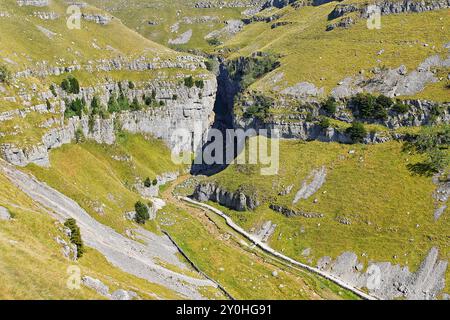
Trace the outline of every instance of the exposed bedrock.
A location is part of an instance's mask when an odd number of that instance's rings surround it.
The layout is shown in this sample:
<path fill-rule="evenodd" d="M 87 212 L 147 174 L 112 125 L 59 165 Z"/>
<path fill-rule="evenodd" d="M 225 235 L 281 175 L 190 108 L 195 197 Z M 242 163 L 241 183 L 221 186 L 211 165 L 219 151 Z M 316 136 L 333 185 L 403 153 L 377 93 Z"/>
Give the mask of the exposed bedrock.
<path fill-rule="evenodd" d="M 203 202 L 212 201 L 231 209 L 238 211 L 242 211 L 253 210 L 260 205 L 258 200 L 253 196 L 248 195 L 241 191 L 231 192 L 223 189 L 215 183 L 211 182 L 202 183 L 197 186 L 192 196 L 195 200 Z"/>
<path fill-rule="evenodd" d="M 382 299 L 396 299 L 403 298 L 413 300 L 429 300 L 438 298 L 445 286 L 445 274 L 449 262 L 439 259 L 439 252 L 437 248 L 433 247 L 429 252 L 424 260 L 416 272 L 409 271 L 408 267 L 404 267 L 399 265 L 393 265 L 388 262 L 370 262 L 366 272 L 363 272 L 365 266 L 358 261 L 357 255 L 352 252 L 345 252 L 334 261 L 329 257 L 323 257 L 318 262 L 318 268 L 328 272 L 344 280 L 355 287 L 362 288 L 367 288 L 371 294 Z"/>
<path fill-rule="evenodd" d="M 99 143 L 110 144 L 115 143 L 115 130 L 120 129 L 133 133 L 148 133 L 163 140 L 170 148 L 176 151 L 183 151 L 190 150 L 191 142 L 177 146 L 175 139 L 171 136 L 178 129 L 183 129 L 187 132 L 192 133 L 200 131 L 206 132 L 210 126 L 212 121 L 211 117 L 214 105 L 217 86 L 216 79 L 209 79 L 204 81 L 204 88 L 188 88 L 184 86 L 162 82 L 149 84 L 143 89 L 126 90 L 125 93 L 131 102 L 135 97 L 141 102 L 143 95 L 150 96 L 155 93 L 157 99 L 166 103 L 162 107 L 151 107 L 141 111 L 129 111 L 112 114 L 109 118 L 103 119 L 97 116 L 91 122 L 88 116 L 74 117 L 65 121 L 61 117 L 57 126 L 49 130 L 41 139 L 41 143 L 25 147 L 8 143 L 0 146 L 0 152 L 3 158 L 14 165 L 25 166 L 32 163 L 44 166 L 49 166 L 49 151 L 71 142 L 75 139 L 77 131 L 81 130 L 85 138 L 93 140 Z M 83 88 L 81 93 L 76 96 L 65 96 L 64 92 L 59 92 L 60 102 L 63 107 L 62 114 L 64 111 L 64 98 L 84 98 L 89 103 L 94 96 L 98 96 L 102 104 L 106 105 L 111 95 L 118 96 L 119 90 L 117 83 L 109 83 L 102 87 L 90 88 Z M 176 95 L 177 99 L 172 98 Z"/>

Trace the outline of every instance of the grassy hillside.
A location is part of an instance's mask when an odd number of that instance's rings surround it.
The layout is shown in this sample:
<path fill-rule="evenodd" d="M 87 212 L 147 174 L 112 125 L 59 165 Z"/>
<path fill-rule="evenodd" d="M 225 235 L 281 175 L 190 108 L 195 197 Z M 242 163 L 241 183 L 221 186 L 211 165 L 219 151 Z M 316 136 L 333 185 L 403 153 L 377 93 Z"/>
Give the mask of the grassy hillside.
<path fill-rule="evenodd" d="M 73 262 L 64 258 L 60 247 L 53 238 L 58 236 L 62 237 L 61 224 L 53 220 L 47 212 L 10 183 L 11 182 L 0 172 L 0 206 L 7 207 L 15 218 L 11 221 L 0 221 L 0 271 L 2 275 L 0 299 L 104 299 L 95 292 L 82 286 L 79 290 L 69 290 L 67 284 L 69 275 L 68 268 L 75 265 L 81 269 L 81 276 L 87 275 L 99 279 L 110 287 L 110 291 L 121 289 L 136 291 L 140 297 L 147 299 L 163 298 L 172 299 L 180 298 L 176 294 L 165 288 L 142 280 L 121 271 L 107 262 L 103 256 L 96 251 L 89 248 L 78 262 Z"/>
<path fill-rule="evenodd" d="M 290 256 L 313 265 L 323 256 L 336 257 L 346 251 L 354 251 L 366 265 L 370 261 L 386 261 L 407 266 L 414 271 L 432 246 L 437 246 L 440 250 L 441 258 L 446 260 L 450 259 L 448 232 L 450 224 L 449 208 L 438 221 L 433 220 L 434 202 L 432 194 L 436 187 L 429 178 L 415 175 L 407 169 L 407 165 L 422 161 L 418 157 L 401 152 L 401 145 L 396 142 L 368 146 L 358 145 L 353 146 L 315 142 L 281 141 L 279 174 L 275 176 L 261 176 L 257 166 L 232 165 L 224 171 L 209 179 L 217 182 L 226 189 L 232 191 L 242 188 L 256 190 L 262 205 L 253 212 L 237 212 L 221 208 L 230 215 L 247 230 L 256 228 L 269 220 L 278 225 L 275 234 L 271 237 L 270 245 Z M 326 181 L 316 194 L 293 205 L 295 195 L 312 171 L 323 166 L 327 169 Z M 270 203 L 274 203 L 306 212 L 323 213 L 324 218 L 312 219 L 300 217 L 288 218 L 268 208 Z M 291 193 L 281 197 L 280 193 L 289 185 L 293 186 Z M 311 248 L 311 255 L 306 257 L 301 254 L 306 248 Z M 341 223 L 349 220 L 349 225 Z M 447 289 L 449 282 L 447 275 Z"/>
<path fill-rule="evenodd" d="M 252 248 L 219 221 L 214 221 L 214 217 L 209 217 L 202 211 L 185 205 L 172 196 L 172 188 L 167 186 L 162 189 L 161 197 L 169 204 L 158 213 L 156 221 L 146 223 L 146 228 L 159 234 L 163 230 L 167 231 L 201 269 L 221 284 L 236 298 L 245 299 L 257 298 L 264 299 L 321 299 L 325 298 L 342 299 L 355 299 L 352 295 L 329 282 L 301 271 L 295 271 L 261 257 L 257 249 Z M 134 203 L 141 198 L 132 186 L 137 178 L 154 177 L 158 174 L 183 169 L 171 163 L 169 150 L 160 142 L 147 137 L 128 135 L 122 135 L 114 146 L 103 146 L 91 143 L 68 145 L 51 152 L 51 170 L 33 166 L 27 167 L 36 177 L 75 200 L 90 214 L 96 219 L 122 233 L 127 229 L 132 229 L 136 226 L 122 217 L 124 213 L 133 209 Z M 116 161 L 113 157 L 128 157 L 129 161 Z M 274 270 L 280 270 L 280 276 L 276 278 L 271 275 Z M 103 207 L 103 213 L 96 212 L 95 207 Z M 169 269 L 174 266 L 161 264 Z"/>
<path fill-rule="evenodd" d="M 370 70 L 375 67 L 384 68 L 397 68 L 403 64 L 410 70 L 414 70 L 426 58 L 433 55 L 447 56 L 448 50 L 443 47 L 450 40 L 444 30 L 449 29 L 448 9 L 417 14 L 413 13 L 382 16 L 381 29 L 371 30 L 367 28 L 365 19 L 356 20 L 356 24 L 347 29 L 337 28 L 331 31 L 326 31 L 327 25 L 334 22 L 329 20 L 328 16 L 338 2 L 333 2 L 316 7 L 303 7 L 298 9 L 287 7 L 275 12 L 282 17 L 275 21 L 253 23 L 245 27 L 244 30 L 216 50 L 225 49 L 231 51 L 227 58 L 232 59 L 242 56 L 248 56 L 257 51 L 269 52 L 280 55 L 281 67 L 255 82 L 250 89 L 268 92 L 275 90 L 279 91 L 300 82 L 310 82 L 319 88 L 324 88 L 326 95 L 341 81 L 348 76 L 354 76 L 360 73 L 370 77 Z M 448 81 L 445 80 L 448 69 L 442 71 L 443 80 L 429 85 L 417 97 L 441 101 L 448 101 Z M 344 0 L 340 4 L 356 3 L 351 0 Z M 286 24 L 272 29 L 273 23 Z"/>
<path fill-rule="evenodd" d="M 185 49 L 199 49 L 203 51 L 211 51 L 214 47 L 204 38 L 210 33 L 216 30 L 220 30 L 226 26 L 226 21 L 231 20 L 240 19 L 244 17 L 243 12 L 251 6 L 252 1 L 246 0 L 238 2 L 244 6 L 227 6 L 227 4 L 235 5 L 235 1 L 226 0 L 222 1 L 215 0 L 207 1 L 213 5 L 209 8 L 196 8 L 195 5 L 200 2 L 192 0 L 179 0 L 173 1 L 151 0 L 142 1 L 136 0 L 127 1 L 113 0 L 89 0 L 88 2 L 111 13 L 122 20 L 124 24 L 143 35 L 147 38 L 164 45 L 169 45 L 169 40 L 178 38 L 182 34 L 188 30 L 192 30 L 192 36 L 188 42 L 184 44 L 170 45 L 175 48 Z M 225 41 L 228 37 L 225 35 L 217 38 L 220 41 Z"/>

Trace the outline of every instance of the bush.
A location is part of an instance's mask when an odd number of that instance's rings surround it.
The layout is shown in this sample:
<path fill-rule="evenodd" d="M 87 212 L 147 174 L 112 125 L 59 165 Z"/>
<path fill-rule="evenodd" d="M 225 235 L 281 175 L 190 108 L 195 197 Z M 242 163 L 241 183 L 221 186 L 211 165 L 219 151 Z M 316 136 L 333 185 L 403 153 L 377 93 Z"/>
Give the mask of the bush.
<path fill-rule="evenodd" d="M 150 178 L 148 177 L 147 177 L 144 182 L 144 186 L 147 188 L 151 187 L 152 186 L 152 182 Z"/>
<path fill-rule="evenodd" d="M 148 207 L 144 204 L 142 202 L 138 201 L 135 205 L 136 217 L 136 222 L 140 224 L 145 224 L 146 221 L 150 219 L 149 211 Z"/>
<path fill-rule="evenodd" d="M 203 89 L 204 87 L 204 81 L 202 80 L 196 80 L 195 82 L 195 86 L 198 88 Z"/>
<path fill-rule="evenodd" d="M 9 83 L 11 77 L 11 73 L 10 72 L 5 65 L 0 65 L 0 82 L 3 83 Z"/>
<path fill-rule="evenodd" d="M 218 38 L 214 37 L 212 38 L 207 40 L 208 44 L 211 46 L 218 46 L 222 44 L 222 43 Z"/>
<path fill-rule="evenodd" d="M 152 97 L 149 97 L 144 95 L 143 100 L 146 106 L 150 106 L 151 105 L 153 100 L 152 101 Z"/>
<path fill-rule="evenodd" d="M 135 84 L 131 81 L 129 81 L 128 84 L 128 88 L 132 90 L 133 89 L 135 88 Z"/>
<path fill-rule="evenodd" d="M 351 104 L 359 113 L 360 118 L 367 119 L 372 119 L 385 120 L 387 117 L 387 110 L 392 104 L 392 99 L 382 96 L 376 97 L 370 94 L 359 93 L 351 99 Z"/>
<path fill-rule="evenodd" d="M 176 101 L 178 98 L 179 97 L 175 94 L 171 97 L 173 98 L 171 99 Z"/>
<path fill-rule="evenodd" d="M 192 76 L 190 76 L 184 79 L 184 85 L 189 88 L 192 88 L 193 87 L 195 83 L 194 84 L 194 80 Z"/>
<path fill-rule="evenodd" d="M 61 88 L 66 92 L 72 94 L 79 94 L 80 92 L 80 86 L 78 81 L 75 77 L 71 76 L 69 76 L 63 80 L 61 84 Z"/>
<path fill-rule="evenodd" d="M 409 106 L 400 101 L 398 101 L 393 105 L 392 110 L 395 112 L 399 114 L 403 114 L 409 111 Z"/>
<path fill-rule="evenodd" d="M 141 107 L 139 102 L 136 96 L 133 100 L 132 104 L 130 105 L 130 109 L 133 111 L 137 111 L 141 110 Z"/>
<path fill-rule="evenodd" d="M 256 95 L 253 97 L 254 101 L 253 105 L 247 108 L 247 109 L 244 113 L 244 117 L 247 118 L 259 118 L 260 120 L 264 120 L 267 118 L 268 114 L 269 108 L 273 105 L 274 101 L 272 98 L 264 96 L 265 95 Z"/>
<path fill-rule="evenodd" d="M 65 105 L 66 103 L 66 107 L 64 115 L 66 119 L 76 116 L 80 117 L 81 118 L 83 111 L 86 105 L 86 102 L 82 99 L 77 98 L 74 100 L 70 101 L 66 100 Z"/>
<path fill-rule="evenodd" d="M 83 132 L 81 128 L 77 128 L 75 132 L 75 139 L 76 143 L 81 143 L 85 141 L 84 133 Z"/>
<path fill-rule="evenodd" d="M 120 110 L 120 108 L 116 98 L 114 95 L 111 95 L 108 101 L 108 104 L 107 109 L 109 113 L 113 113 L 121 111 Z"/>
<path fill-rule="evenodd" d="M 350 137 L 353 143 L 362 143 L 364 139 L 367 135 L 367 132 L 363 124 L 359 122 L 354 122 L 351 127 L 349 127 L 346 131 L 346 132 Z"/>
<path fill-rule="evenodd" d="M 46 103 L 47 111 L 50 111 L 52 107 L 52 106 L 49 100 L 47 99 L 46 98 Z"/>
<path fill-rule="evenodd" d="M 337 109 L 337 103 L 335 98 L 334 97 L 330 97 L 322 104 L 322 108 L 330 115 L 334 115 L 336 113 Z"/>
<path fill-rule="evenodd" d="M 84 252 L 84 245 L 82 240 L 81 233 L 79 227 L 78 227 L 75 219 L 70 218 L 65 221 L 64 226 L 68 228 L 71 232 L 70 240 L 72 244 L 76 245 L 77 249 L 77 258 L 81 258 Z"/>
<path fill-rule="evenodd" d="M 53 84 L 50 86 L 50 90 L 53 96 L 56 97 L 57 97 L 57 94 L 55 86 Z"/>
<path fill-rule="evenodd" d="M 330 127 L 331 126 L 330 119 L 326 117 L 321 117 L 319 122 L 319 126 L 324 129 L 326 129 Z"/>
<path fill-rule="evenodd" d="M 100 99 L 96 96 L 94 96 L 91 102 L 91 114 L 93 115 L 97 115 L 101 113 L 101 108 L 102 110 Z"/>

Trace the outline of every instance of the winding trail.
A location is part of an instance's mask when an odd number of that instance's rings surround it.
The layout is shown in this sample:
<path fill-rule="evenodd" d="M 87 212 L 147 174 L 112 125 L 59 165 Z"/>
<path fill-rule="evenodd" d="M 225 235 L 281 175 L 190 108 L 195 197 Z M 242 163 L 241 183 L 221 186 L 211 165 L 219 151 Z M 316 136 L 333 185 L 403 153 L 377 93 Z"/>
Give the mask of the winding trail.
<path fill-rule="evenodd" d="M 249 240 L 264 251 L 291 264 L 299 267 L 313 273 L 318 275 L 352 292 L 358 296 L 364 299 L 369 300 L 377 300 L 376 298 L 350 285 L 344 281 L 328 273 L 321 270 L 302 263 L 284 255 L 268 246 L 268 245 L 262 242 L 254 236 L 245 231 L 245 230 L 233 222 L 231 218 L 221 211 L 209 205 L 199 202 L 187 197 L 177 197 L 181 200 L 191 204 L 205 208 L 209 210 L 223 218 L 228 226 L 230 227 L 235 231 Z"/>

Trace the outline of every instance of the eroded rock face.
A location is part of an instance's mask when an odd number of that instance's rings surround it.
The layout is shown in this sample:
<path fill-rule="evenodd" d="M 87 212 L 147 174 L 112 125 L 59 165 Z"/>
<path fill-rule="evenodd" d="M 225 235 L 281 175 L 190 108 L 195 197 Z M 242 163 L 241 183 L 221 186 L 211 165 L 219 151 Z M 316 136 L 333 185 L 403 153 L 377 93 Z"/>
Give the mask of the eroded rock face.
<path fill-rule="evenodd" d="M 121 129 L 133 133 L 148 133 L 157 138 L 161 138 L 168 146 L 176 152 L 191 150 L 191 140 L 184 144 L 178 144 L 173 134 L 178 129 L 182 129 L 189 133 L 203 134 L 211 124 L 217 86 L 215 78 L 204 80 L 204 88 L 188 88 L 184 86 L 167 82 L 149 83 L 145 89 L 137 89 L 129 90 L 125 93 L 130 101 L 137 97 L 141 102 L 143 95 L 151 96 L 154 92 L 158 100 L 165 101 L 165 106 L 153 107 L 140 111 L 129 111 L 112 115 L 106 119 L 96 116 L 91 123 L 88 116 L 70 118 L 65 124 L 62 119 L 59 125 L 51 129 L 43 136 L 40 144 L 24 147 L 12 144 L 4 144 L 0 146 L 0 154 L 6 161 L 19 166 L 25 166 L 31 162 L 43 166 L 49 166 L 49 151 L 71 142 L 75 139 L 77 130 L 82 132 L 85 138 L 104 144 L 113 144 L 115 140 L 115 129 Z M 89 102 L 96 95 L 104 106 L 112 94 L 118 96 L 119 88 L 116 82 L 97 88 L 83 88 L 81 93 L 76 97 L 83 98 Z M 62 91 L 57 94 L 62 100 L 75 97 L 69 97 Z M 16 114 L 4 114 L 4 120 L 10 119 Z M 177 96 L 177 100 L 173 100 L 173 96 Z M 28 112 L 35 112 L 31 108 Z M 41 107 L 46 109 L 45 104 Z M 102 95 L 97 92 L 104 92 Z"/>
<path fill-rule="evenodd" d="M 17 0 L 17 4 L 20 6 L 31 6 L 40 7 L 44 7 L 49 5 L 49 0 Z"/>
<path fill-rule="evenodd" d="M 393 299 L 404 298 L 412 300 L 427 300 L 436 299 L 441 293 L 445 286 L 445 274 L 449 262 L 439 259 L 439 253 L 438 249 L 433 247 L 429 252 L 419 268 L 416 272 L 410 272 L 408 268 L 386 262 L 371 262 L 364 273 L 364 267 L 358 260 L 357 255 L 352 252 L 345 252 L 334 261 L 329 257 L 323 257 L 318 262 L 318 268 L 338 277 L 352 285 L 359 288 L 367 288 L 371 294 L 382 299 Z"/>
<path fill-rule="evenodd" d="M 254 197 L 247 195 L 242 192 L 230 192 L 222 189 L 217 184 L 210 182 L 198 184 L 192 196 L 195 199 L 202 202 L 211 201 L 218 203 L 228 208 L 238 211 L 243 211 L 252 210 L 256 209 L 259 205 L 259 201 L 254 198 Z"/>

